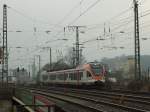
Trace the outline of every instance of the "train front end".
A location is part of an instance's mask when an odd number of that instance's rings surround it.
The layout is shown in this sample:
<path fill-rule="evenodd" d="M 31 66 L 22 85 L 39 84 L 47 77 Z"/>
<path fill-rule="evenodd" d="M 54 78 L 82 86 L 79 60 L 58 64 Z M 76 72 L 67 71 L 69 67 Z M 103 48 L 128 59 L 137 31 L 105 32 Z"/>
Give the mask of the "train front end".
<path fill-rule="evenodd" d="M 91 64 L 90 64 L 92 72 L 93 72 L 93 79 L 95 80 L 95 84 L 104 84 L 105 82 L 105 78 L 106 70 L 105 66 L 98 63 L 93 63 Z"/>

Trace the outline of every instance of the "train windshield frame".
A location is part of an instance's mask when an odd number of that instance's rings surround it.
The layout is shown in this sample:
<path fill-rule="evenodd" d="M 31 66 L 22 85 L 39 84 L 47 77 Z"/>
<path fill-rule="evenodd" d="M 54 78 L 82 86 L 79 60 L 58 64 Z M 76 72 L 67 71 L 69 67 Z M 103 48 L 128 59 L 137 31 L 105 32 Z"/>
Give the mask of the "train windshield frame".
<path fill-rule="evenodd" d="M 96 75 L 100 75 L 102 73 L 103 67 L 99 64 L 91 64 L 91 67 L 93 71 Z"/>

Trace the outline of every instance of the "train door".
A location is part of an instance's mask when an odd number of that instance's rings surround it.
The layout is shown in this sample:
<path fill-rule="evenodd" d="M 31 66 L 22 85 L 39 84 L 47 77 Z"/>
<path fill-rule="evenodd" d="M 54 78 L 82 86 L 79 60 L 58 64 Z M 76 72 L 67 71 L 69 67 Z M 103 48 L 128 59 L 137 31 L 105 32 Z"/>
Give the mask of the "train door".
<path fill-rule="evenodd" d="M 87 79 L 86 78 L 86 74 L 87 74 L 85 70 L 83 72 L 83 77 L 81 78 L 81 82 L 85 83 Z"/>
<path fill-rule="evenodd" d="M 70 72 L 68 72 L 68 81 L 67 81 L 70 85 L 71 83 L 72 79 L 71 81 L 72 77 L 72 73 Z"/>

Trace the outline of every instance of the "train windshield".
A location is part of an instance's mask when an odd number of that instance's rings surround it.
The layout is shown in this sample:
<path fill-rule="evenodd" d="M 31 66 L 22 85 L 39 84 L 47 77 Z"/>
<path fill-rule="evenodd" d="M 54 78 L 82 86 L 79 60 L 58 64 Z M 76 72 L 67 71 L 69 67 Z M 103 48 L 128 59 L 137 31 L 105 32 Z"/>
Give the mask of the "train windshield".
<path fill-rule="evenodd" d="M 91 65 L 92 69 L 93 70 L 95 74 L 100 74 L 102 71 L 102 66 L 98 64 L 94 64 L 96 65 Z"/>

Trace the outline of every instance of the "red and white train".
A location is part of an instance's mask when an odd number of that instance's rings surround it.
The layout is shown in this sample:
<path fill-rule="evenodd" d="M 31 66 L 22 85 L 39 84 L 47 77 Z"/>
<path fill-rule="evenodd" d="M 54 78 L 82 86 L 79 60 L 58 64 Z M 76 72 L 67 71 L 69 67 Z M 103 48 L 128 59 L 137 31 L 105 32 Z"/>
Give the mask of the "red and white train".
<path fill-rule="evenodd" d="M 100 84 L 105 83 L 105 81 L 106 67 L 104 65 L 97 63 L 91 62 L 93 63 L 89 63 L 81 65 L 80 65 L 74 69 L 62 70 L 58 71 L 48 72 L 45 71 L 41 73 L 40 78 L 40 83 L 45 84 L 60 84 L 77 85 L 87 85 Z"/>

